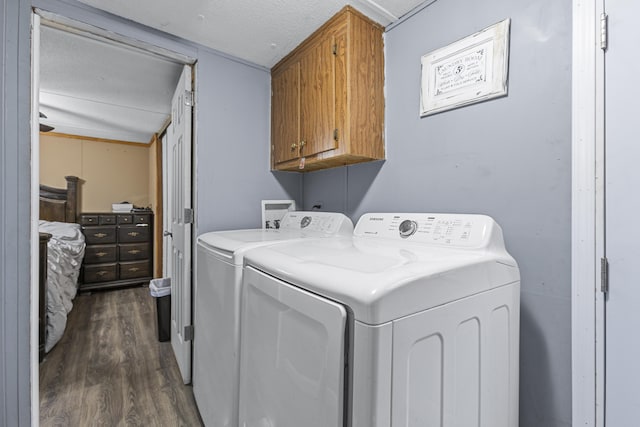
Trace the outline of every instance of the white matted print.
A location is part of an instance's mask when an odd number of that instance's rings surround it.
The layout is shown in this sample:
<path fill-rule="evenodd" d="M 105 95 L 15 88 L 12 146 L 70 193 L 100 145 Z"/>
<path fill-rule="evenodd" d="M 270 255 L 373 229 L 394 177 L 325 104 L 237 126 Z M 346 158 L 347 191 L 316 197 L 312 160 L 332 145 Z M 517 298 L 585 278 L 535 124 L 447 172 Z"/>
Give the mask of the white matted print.
<path fill-rule="evenodd" d="M 279 229 L 281 220 L 288 211 L 295 211 L 295 201 L 291 200 L 262 200 L 262 229 Z"/>
<path fill-rule="evenodd" d="M 449 45 L 426 54 L 421 59 L 422 66 L 420 116 L 425 116 L 506 95 L 508 79 L 508 59 L 510 19 L 506 19 L 485 29 Z"/>

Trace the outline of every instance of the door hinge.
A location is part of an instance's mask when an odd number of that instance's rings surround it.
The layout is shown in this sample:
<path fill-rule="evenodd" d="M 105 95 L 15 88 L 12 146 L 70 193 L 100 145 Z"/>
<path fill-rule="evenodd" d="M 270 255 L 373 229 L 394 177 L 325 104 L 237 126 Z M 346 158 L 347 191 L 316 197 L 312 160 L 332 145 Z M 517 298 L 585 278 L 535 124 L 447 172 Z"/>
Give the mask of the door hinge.
<path fill-rule="evenodd" d="M 604 51 L 606 51 L 608 47 L 608 16 L 606 13 L 602 13 L 600 17 L 600 48 Z"/>
<path fill-rule="evenodd" d="M 334 43 L 332 47 L 332 53 L 334 56 L 337 55 L 337 44 Z"/>
<path fill-rule="evenodd" d="M 192 341 L 194 337 L 194 326 L 192 325 L 186 325 L 188 326 L 184 326 L 183 340 L 186 342 L 187 341 Z"/>
<path fill-rule="evenodd" d="M 184 97 L 185 95 L 185 106 L 187 106 L 192 107 L 194 103 L 194 93 L 193 91 L 185 90 Z"/>
<path fill-rule="evenodd" d="M 193 209 L 187 208 L 185 208 L 184 211 L 184 222 L 185 224 L 190 223 L 188 224 L 193 224 L 194 220 L 194 213 Z"/>
<path fill-rule="evenodd" d="M 338 128 L 334 129 L 333 138 L 335 141 L 338 141 L 338 129 L 336 129 Z"/>
<path fill-rule="evenodd" d="M 609 269 L 608 260 L 606 257 L 602 257 L 601 260 L 601 292 L 607 294 L 609 290 Z"/>

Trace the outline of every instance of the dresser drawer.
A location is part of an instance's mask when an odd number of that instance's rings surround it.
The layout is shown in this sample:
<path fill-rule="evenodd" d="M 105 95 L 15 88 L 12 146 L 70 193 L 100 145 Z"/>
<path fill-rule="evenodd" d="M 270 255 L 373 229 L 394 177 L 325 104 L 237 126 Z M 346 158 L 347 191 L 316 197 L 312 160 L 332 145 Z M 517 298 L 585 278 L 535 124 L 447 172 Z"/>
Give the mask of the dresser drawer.
<path fill-rule="evenodd" d="M 135 243 L 131 244 L 123 244 L 119 245 L 118 249 L 119 255 L 119 260 L 123 261 L 146 260 L 151 259 L 150 249 L 150 245 L 147 243 L 140 243 L 138 244 Z"/>
<path fill-rule="evenodd" d="M 135 224 L 150 224 L 150 215 L 148 214 L 134 214 L 133 219 Z"/>
<path fill-rule="evenodd" d="M 120 216 L 119 214 L 117 220 L 118 224 L 132 224 L 133 222 L 133 216 L 131 215 L 125 215 L 121 214 Z"/>
<path fill-rule="evenodd" d="M 83 225 L 98 225 L 99 223 L 99 215 L 88 215 L 84 214 L 80 216 L 80 224 Z"/>
<path fill-rule="evenodd" d="M 84 265 L 84 273 L 83 282 L 88 283 L 103 282 L 115 280 L 117 277 L 117 264 L 113 263 L 109 264 Z"/>
<path fill-rule="evenodd" d="M 118 241 L 121 243 L 125 243 L 144 242 L 149 241 L 150 231 L 148 226 L 141 226 L 133 225 L 131 226 L 125 225 L 119 227 L 118 232 Z"/>
<path fill-rule="evenodd" d="M 145 277 L 151 277 L 151 263 L 148 261 L 137 261 L 135 262 L 121 262 L 119 266 L 120 266 L 120 279 L 129 279 Z"/>
<path fill-rule="evenodd" d="M 116 216 L 114 215 L 100 215 L 99 218 L 99 224 L 102 225 L 115 225 L 116 223 Z"/>
<path fill-rule="evenodd" d="M 85 236 L 85 240 L 87 244 L 97 244 L 116 243 L 116 230 L 115 226 L 98 226 L 96 227 L 83 227 L 83 232 Z"/>
<path fill-rule="evenodd" d="M 117 258 L 117 254 L 116 245 L 90 245 L 86 247 L 84 257 L 84 264 L 95 264 L 100 263 L 115 262 Z"/>

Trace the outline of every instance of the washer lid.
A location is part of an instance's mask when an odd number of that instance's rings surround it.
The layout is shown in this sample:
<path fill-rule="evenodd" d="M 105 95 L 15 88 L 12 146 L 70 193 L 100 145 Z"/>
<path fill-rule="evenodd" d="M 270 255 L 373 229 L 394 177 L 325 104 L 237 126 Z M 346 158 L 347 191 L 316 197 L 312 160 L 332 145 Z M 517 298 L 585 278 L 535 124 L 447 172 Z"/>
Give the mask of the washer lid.
<path fill-rule="evenodd" d="M 250 249 L 280 242 L 308 238 L 321 238 L 341 235 L 346 236 L 351 234 L 353 230 L 353 225 L 350 219 L 343 214 L 330 212 L 310 212 L 295 211 L 287 212 L 283 218 L 279 229 L 254 229 L 222 231 L 205 233 L 198 237 L 198 244 L 224 259 L 232 259 L 235 264 L 242 265 L 244 253 Z"/>
<path fill-rule="evenodd" d="M 440 242 L 410 241 L 406 238 L 372 237 L 366 233 L 349 238 L 342 238 L 285 243 L 275 246 L 260 248 L 249 251 L 245 257 L 246 264 L 285 281 L 349 306 L 357 320 L 372 325 L 384 323 L 487 290 L 519 281 L 519 271 L 516 263 L 504 248 L 500 229 L 489 217 L 481 217 L 478 222 L 485 234 L 468 245 L 456 245 Z M 360 226 L 360 221 L 356 227 L 356 235 Z"/>

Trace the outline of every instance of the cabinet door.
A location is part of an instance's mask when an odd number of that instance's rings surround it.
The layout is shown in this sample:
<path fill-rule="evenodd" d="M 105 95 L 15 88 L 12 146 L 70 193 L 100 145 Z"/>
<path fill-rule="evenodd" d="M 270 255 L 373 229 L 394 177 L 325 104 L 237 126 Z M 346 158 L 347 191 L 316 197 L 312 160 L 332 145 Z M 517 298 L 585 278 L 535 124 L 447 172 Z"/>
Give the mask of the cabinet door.
<path fill-rule="evenodd" d="M 336 108 L 335 107 L 335 94 L 336 86 L 335 75 L 336 57 L 334 53 L 335 37 L 327 37 L 316 44 L 300 61 L 300 108 L 301 112 L 300 121 L 301 142 L 304 146 L 300 149 L 300 155 L 304 157 L 330 150 L 337 148 L 337 142 L 334 138 Z"/>
<path fill-rule="evenodd" d="M 299 157 L 299 117 L 300 113 L 299 108 L 299 63 L 296 63 L 291 66 L 280 73 L 272 77 L 272 138 L 274 162 L 276 164 Z"/>

